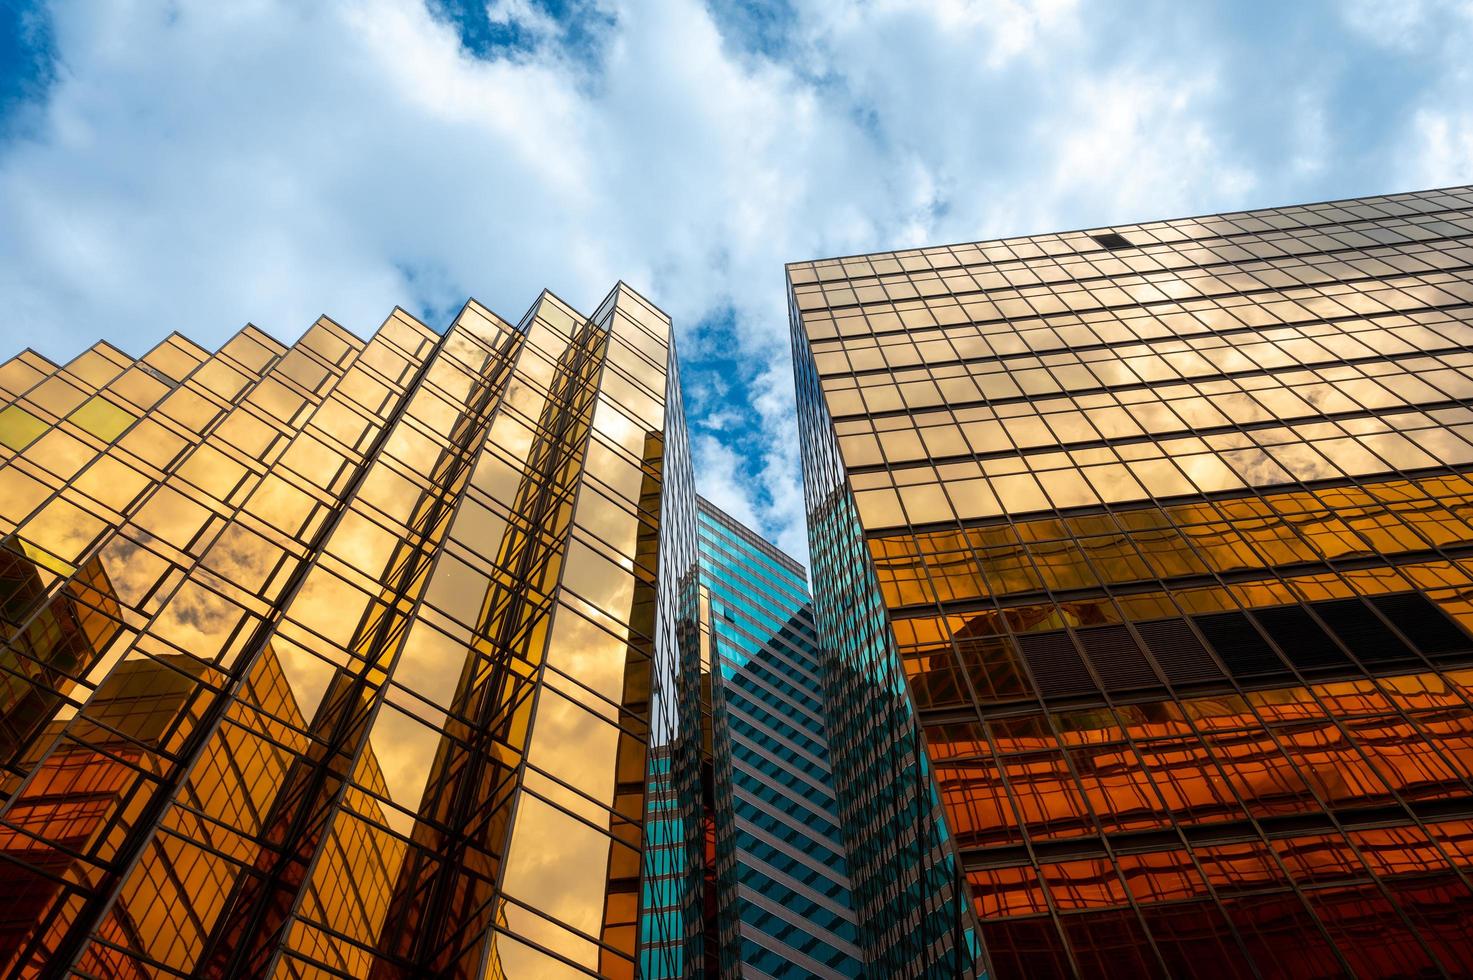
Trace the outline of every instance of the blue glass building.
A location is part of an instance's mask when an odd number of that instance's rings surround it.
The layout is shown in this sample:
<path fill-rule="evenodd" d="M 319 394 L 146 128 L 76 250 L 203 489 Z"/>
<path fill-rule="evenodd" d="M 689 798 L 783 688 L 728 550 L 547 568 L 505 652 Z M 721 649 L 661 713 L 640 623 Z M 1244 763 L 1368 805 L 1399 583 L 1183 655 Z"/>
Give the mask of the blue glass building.
<path fill-rule="evenodd" d="M 865 973 L 830 763 L 819 647 L 803 566 L 705 500 L 699 500 L 701 648 L 710 679 L 712 749 L 709 781 L 715 821 L 715 860 L 721 977 L 786 977 L 857 978 Z"/>
<path fill-rule="evenodd" d="M 956 852 L 897 645 L 876 576 L 807 337 L 794 318 L 795 377 L 812 568 L 820 587 L 815 618 L 823 635 L 834 764 L 841 776 L 836 785 L 861 926 L 861 941 L 874 976 L 912 979 L 986 977 L 983 953 Z"/>

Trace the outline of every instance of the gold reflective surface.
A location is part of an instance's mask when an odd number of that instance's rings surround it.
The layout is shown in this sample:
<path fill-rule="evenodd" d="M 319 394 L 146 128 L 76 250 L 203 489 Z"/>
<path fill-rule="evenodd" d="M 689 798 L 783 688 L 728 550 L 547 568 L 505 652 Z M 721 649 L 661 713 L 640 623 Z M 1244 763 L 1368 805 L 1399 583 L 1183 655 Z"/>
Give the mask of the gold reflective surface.
<path fill-rule="evenodd" d="M 995 976 L 1461 976 L 1473 969 L 1466 835 L 1473 808 L 1473 605 L 1473 524 L 1473 190 L 1447 190 L 801 263 L 787 266 L 799 372 L 821 401 L 803 433 L 813 460 L 833 445 L 837 475 L 809 463 L 810 493 L 851 494 Z"/>
<path fill-rule="evenodd" d="M 397 310 L 366 343 L 323 318 L 289 349 L 251 327 L 213 354 L 174 336 L 137 361 L 102 344 L 63 367 L 25 353 L 0 368 L 0 751 L 2 755 L 0 962 L 7 975 L 31 975 L 62 962 L 89 976 L 634 976 L 655 627 L 647 607 L 656 582 L 661 514 L 660 455 L 670 354 L 668 319 L 621 284 L 592 321 L 546 293 L 518 328 L 470 302 L 443 337 Z"/>

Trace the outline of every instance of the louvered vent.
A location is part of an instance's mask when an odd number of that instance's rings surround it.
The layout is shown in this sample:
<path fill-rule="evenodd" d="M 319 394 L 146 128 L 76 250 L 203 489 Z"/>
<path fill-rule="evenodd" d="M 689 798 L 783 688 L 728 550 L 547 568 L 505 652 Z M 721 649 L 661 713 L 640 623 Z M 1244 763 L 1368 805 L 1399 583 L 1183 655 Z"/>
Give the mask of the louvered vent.
<path fill-rule="evenodd" d="M 1473 640 L 1437 605 L 1420 593 L 1398 593 L 1374 597 L 1370 600 L 1412 643 L 1425 653 L 1434 656 L 1473 651 Z"/>
<path fill-rule="evenodd" d="M 1105 688 L 1112 691 L 1156 687 L 1162 683 L 1125 625 L 1112 625 L 1077 630 L 1076 636 Z"/>
<path fill-rule="evenodd" d="M 1214 651 L 1234 676 L 1247 677 L 1289 674 L 1283 664 L 1245 614 L 1239 611 L 1195 616 L 1194 621 Z"/>
<path fill-rule="evenodd" d="M 1157 663 L 1165 673 L 1167 680 L 1173 684 L 1191 684 L 1223 678 L 1222 672 L 1184 619 L 1175 618 L 1135 624 L 1137 629 Z"/>
<path fill-rule="evenodd" d="M 1109 250 L 1119 250 L 1133 247 L 1133 243 L 1122 235 L 1115 232 L 1104 232 L 1090 236 L 1095 242 Z"/>
<path fill-rule="evenodd" d="M 1050 631 L 1018 636 L 1018 643 L 1035 678 L 1041 695 L 1045 697 L 1087 693 L 1097 690 L 1077 650 L 1065 631 Z"/>
<path fill-rule="evenodd" d="M 1077 628 L 1072 636 L 1063 630 L 1018 635 L 1016 640 L 1044 698 L 1095 692 L 1086 659 L 1106 691 L 1124 693 L 1159 687 L 1163 678 L 1172 685 L 1189 686 L 1221 682 L 1226 674 L 1252 684 L 1286 682 L 1295 676 L 1284 661 L 1314 678 L 1362 676 L 1362 668 L 1379 672 L 1410 669 L 1423 661 L 1377 614 L 1377 610 L 1426 654 L 1444 663 L 1473 661 L 1473 638 L 1437 605 L 1419 593 L 1400 593 L 1370 598 L 1373 609 L 1358 598 L 1318 601 L 1302 605 L 1287 605 L 1192 616 L 1192 621 L 1209 646 L 1205 647 L 1186 619 L 1174 618 L 1135 623 L 1144 651 L 1126 625 Z"/>
<path fill-rule="evenodd" d="M 1315 609 L 1356 658 L 1368 668 L 1373 670 L 1418 663 L 1418 658 L 1406 645 L 1375 613 L 1357 597 L 1316 603 Z"/>
<path fill-rule="evenodd" d="M 1335 642 L 1302 606 L 1295 605 L 1254 609 L 1253 614 L 1265 631 L 1294 666 L 1302 671 L 1316 672 L 1331 669 L 1343 670 L 1350 665 L 1349 659 Z"/>

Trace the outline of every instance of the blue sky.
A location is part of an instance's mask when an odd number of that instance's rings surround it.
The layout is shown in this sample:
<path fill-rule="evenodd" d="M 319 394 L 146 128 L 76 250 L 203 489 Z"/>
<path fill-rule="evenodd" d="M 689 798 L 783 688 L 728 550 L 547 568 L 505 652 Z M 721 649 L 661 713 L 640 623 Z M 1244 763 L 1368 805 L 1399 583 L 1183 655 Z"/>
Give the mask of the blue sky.
<path fill-rule="evenodd" d="M 32 346 L 62 360 L 102 337 L 139 354 L 173 329 L 215 345 L 249 321 L 290 342 L 321 312 L 367 334 L 399 303 L 440 328 L 469 294 L 515 318 L 545 285 L 587 310 L 621 276 L 659 302 L 677 322 L 702 492 L 801 555 L 805 550 L 781 264 L 796 259 L 1473 182 L 1473 1 L 1459 0 L 1237 2 L 1013 0 L 759 0 L 737 3 L 690 0 L 186 0 L 87 4 L 0 0 L 0 350 Z"/>

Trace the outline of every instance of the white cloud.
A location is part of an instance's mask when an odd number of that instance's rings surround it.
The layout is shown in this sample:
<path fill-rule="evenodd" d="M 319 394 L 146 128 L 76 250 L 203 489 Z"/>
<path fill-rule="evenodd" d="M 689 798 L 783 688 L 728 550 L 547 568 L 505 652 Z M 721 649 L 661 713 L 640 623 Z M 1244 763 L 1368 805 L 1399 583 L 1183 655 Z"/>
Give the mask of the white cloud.
<path fill-rule="evenodd" d="M 693 452 L 703 461 L 698 471 L 699 493 L 736 520 L 751 527 L 757 527 L 757 515 L 748 489 L 744 487 L 745 477 L 742 471 L 742 461 L 730 447 L 713 436 L 701 434 L 694 437 Z"/>
<path fill-rule="evenodd" d="M 254 0 L 233 4 L 186 0 L 166 6 L 137 1 L 52 9 L 58 76 L 25 139 L 0 146 L 0 293 L 9 301 L 0 339 L 63 359 L 104 336 L 137 353 L 173 329 L 216 344 L 248 319 L 288 341 L 324 311 L 361 333 L 373 330 L 392 306 L 449 311 L 469 294 L 515 318 L 544 286 L 589 309 L 618 277 L 629 280 L 675 318 L 687 360 L 716 351 L 736 356 L 743 378 L 686 378 L 708 420 L 694 440 L 703 492 L 801 554 L 804 540 L 781 263 L 793 259 L 1228 209 L 1281 185 L 1224 122 L 1241 66 L 1212 57 L 1214 38 L 1150 48 L 1149 10 L 1055 0 L 795 1 L 782 14 L 780 50 L 757 50 L 700 0 L 600 0 L 609 21 L 593 62 L 564 44 L 571 32 L 534 0 L 493 0 L 484 17 L 533 39 L 511 57 L 477 58 L 418 0 Z M 1418 122 L 1429 171 L 1453 174 L 1468 166 L 1468 114 L 1429 104 Z M 1304 100 L 1305 133 L 1268 160 L 1286 172 L 1316 174 L 1334 154 L 1334 120 L 1319 97 Z M 757 419 L 755 437 L 733 444 L 737 415 Z M 747 390 L 754 403 L 734 414 L 722 394 Z M 707 336 L 694 332 L 707 319 L 724 325 Z"/>
<path fill-rule="evenodd" d="M 1398 178 L 1408 187 L 1445 186 L 1473 181 L 1473 67 L 1466 54 L 1473 43 L 1473 0 L 1418 0 L 1400 8 L 1394 4 L 1385 9 L 1363 1 L 1352 5 L 1347 12 L 1349 24 L 1374 42 L 1413 52 L 1416 57 L 1440 68 L 1430 74 L 1429 83 L 1416 100 L 1404 108 L 1405 130 L 1395 135 L 1396 145 L 1407 148 L 1395 155 Z"/>
<path fill-rule="evenodd" d="M 1347 0 L 1341 9 L 1346 23 L 1375 44 L 1411 51 L 1422 49 L 1430 43 L 1439 44 L 1446 40 L 1445 33 L 1449 26 L 1456 27 L 1458 21 L 1473 22 L 1473 4 L 1466 0 L 1396 0 L 1390 3 L 1383 0 Z"/>
<path fill-rule="evenodd" d="M 1254 177 L 1235 161 L 1209 128 L 1199 107 L 1214 90 L 1216 82 L 1208 75 L 1172 76 L 1149 71 L 1125 70 L 1108 76 L 1081 80 L 1069 91 L 1061 118 L 1047 123 L 1058 129 L 1052 168 L 1047 173 L 1053 192 L 1042 197 L 1045 208 L 1057 208 L 1061 195 L 1089 201 L 1103 214 L 1169 216 L 1192 212 L 1194 203 L 1200 201 L 1204 184 L 1223 200 L 1240 200 L 1253 185 Z"/>
<path fill-rule="evenodd" d="M 534 5 L 530 0 L 492 0 L 486 6 L 486 17 L 493 24 L 518 27 L 529 32 L 535 39 L 546 40 L 558 37 L 563 33 L 560 25 L 555 18 Z"/>
<path fill-rule="evenodd" d="M 1417 186 L 1444 186 L 1468 180 L 1473 173 L 1473 104 L 1468 110 L 1460 112 L 1419 111 L 1414 120 L 1414 128 L 1419 144 L 1419 151 L 1410 161 L 1409 174 Z"/>

